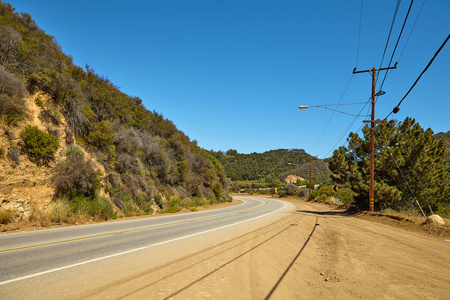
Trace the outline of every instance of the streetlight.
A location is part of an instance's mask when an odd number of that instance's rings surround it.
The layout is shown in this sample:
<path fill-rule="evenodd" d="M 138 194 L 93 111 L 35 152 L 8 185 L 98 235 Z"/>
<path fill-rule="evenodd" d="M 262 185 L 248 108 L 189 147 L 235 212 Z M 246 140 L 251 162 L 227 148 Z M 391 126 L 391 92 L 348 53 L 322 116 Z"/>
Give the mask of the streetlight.
<path fill-rule="evenodd" d="M 368 102 L 363 102 L 361 103 L 356 103 L 340 104 L 336 104 L 318 105 L 311 106 L 309 105 L 301 105 L 300 104 L 299 109 L 307 109 L 313 107 L 323 108 L 326 109 L 337 112 L 353 116 L 360 117 L 367 117 L 371 115 L 357 115 L 341 111 L 334 109 L 328 107 L 331 106 L 335 106 L 350 105 L 365 104 Z"/>
<path fill-rule="evenodd" d="M 375 119 L 374 106 L 375 108 L 375 96 L 380 96 L 386 93 L 383 91 L 379 91 L 376 95 L 374 91 L 375 87 L 375 69 L 373 69 L 373 78 L 372 101 L 372 115 L 357 115 L 329 108 L 327 107 L 330 106 L 351 105 L 358 104 L 365 104 L 368 102 L 360 103 L 343 104 L 331 105 L 317 105 L 313 106 L 303 105 L 299 106 L 299 109 L 306 109 L 312 107 L 317 107 L 331 110 L 337 112 L 357 117 L 371 117 L 371 121 L 362 121 L 365 123 L 371 123 L 371 148 L 370 181 L 369 204 L 369 211 L 374 211 L 374 131 Z M 355 69 L 353 72 L 355 73 Z"/>

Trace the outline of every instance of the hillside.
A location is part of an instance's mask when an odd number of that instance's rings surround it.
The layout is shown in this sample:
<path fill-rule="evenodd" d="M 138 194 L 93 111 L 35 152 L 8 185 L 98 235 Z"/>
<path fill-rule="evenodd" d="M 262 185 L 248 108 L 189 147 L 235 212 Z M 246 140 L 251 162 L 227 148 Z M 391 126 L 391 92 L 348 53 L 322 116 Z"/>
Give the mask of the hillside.
<path fill-rule="evenodd" d="M 72 215 L 78 215 L 82 218 L 107 218 L 123 214 L 155 213 L 178 201 L 189 202 L 203 200 L 211 202 L 220 202 L 228 199 L 228 183 L 222 166 L 209 152 L 201 148 L 173 124 L 159 113 L 147 110 L 142 104 L 141 99 L 124 94 L 104 76 L 99 75 L 87 64 L 84 69 L 73 64 L 72 58 L 64 53 L 53 37 L 46 34 L 27 13 L 17 13 L 11 5 L 1 1 L 0 9 L 0 223 L 16 218 L 38 217 L 50 213 L 52 221 L 68 220 Z M 56 216 L 58 210 L 64 212 Z"/>
<path fill-rule="evenodd" d="M 268 151 L 261 153 L 241 154 L 234 150 L 229 150 L 225 153 L 221 151 L 216 152 L 211 149 L 210 153 L 221 162 L 227 175 L 232 181 L 253 180 L 258 180 L 272 173 L 282 181 L 289 175 L 296 175 L 305 178 L 309 178 L 310 159 L 310 155 L 306 153 L 303 149 L 279 149 Z M 330 174 L 327 165 L 323 161 L 313 157 L 312 164 L 312 176 L 316 181 L 323 182 L 329 180 Z"/>
<path fill-rule="evenodd" d="M 450 154 L 450 131 L 446 132 L 447 133 L 442 132 L 435 134 L 436 139 L 439 140 L 443 139 L 447 146 L 448 153 Z"/>
<path fill-rule="evenodd" d="M 449 164 L 450 162 L 450 131 L 446 132 L 447 133 L 442 132 L 435 134 L 435 136 L 437 140 L 440 140 L 443 139 L 447 146 L 447 157 L 446 159 Z"/>

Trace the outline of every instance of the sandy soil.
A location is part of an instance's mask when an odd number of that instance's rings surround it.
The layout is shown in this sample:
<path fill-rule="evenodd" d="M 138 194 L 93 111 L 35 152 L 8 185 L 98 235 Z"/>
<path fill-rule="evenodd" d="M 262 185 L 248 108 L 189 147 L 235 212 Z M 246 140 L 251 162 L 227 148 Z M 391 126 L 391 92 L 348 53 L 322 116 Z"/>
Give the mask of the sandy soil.
<path fill-rule="evenodd" d="M 353 215 L 327 205 L 296 200 L 288 200 L 296 205 L 296 209 L 277 221 L 271 224 L 155 268 L 117 280 L 112 283 L 78 295 L 76 299 L 88 298 L 95 299 L 115 298 L 136 299 L 317 299 L 421 299 L 450 299 L 450 244 L 442 237 L 421 232 L 410 231 L 394 226 L 366 220 L 367 216 Z"/>

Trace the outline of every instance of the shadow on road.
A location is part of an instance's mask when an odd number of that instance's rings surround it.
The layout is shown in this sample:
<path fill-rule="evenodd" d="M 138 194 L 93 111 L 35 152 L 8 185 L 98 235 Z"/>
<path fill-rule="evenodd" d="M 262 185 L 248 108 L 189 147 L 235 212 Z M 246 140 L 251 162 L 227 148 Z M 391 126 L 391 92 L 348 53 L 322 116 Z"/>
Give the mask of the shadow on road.
<path fill-rule="evenodd" d="M 346 217 L 355 215 L 357 213 L 353 210 L 350 209 L 343 211 L 320 211 L 302 210 L 297 210 L 298 213 L 313 214 L 313 215 L 326 216 L 337 216 Z"/>

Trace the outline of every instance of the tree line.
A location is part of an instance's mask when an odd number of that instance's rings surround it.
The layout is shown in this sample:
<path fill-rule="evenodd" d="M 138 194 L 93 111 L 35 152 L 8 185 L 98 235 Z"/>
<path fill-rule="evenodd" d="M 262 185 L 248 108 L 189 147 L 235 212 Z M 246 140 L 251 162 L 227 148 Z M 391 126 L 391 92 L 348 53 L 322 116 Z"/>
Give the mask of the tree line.
<path fill-rule="evenodd" d="M 414 119 L 407 117 L 404 121 L 386 120 L 376 125 L 375 134 L 375 178 L 375 209 L 380 210 L 388 208 L 396 210 L 420 210 L 418 203 L 429 214 L 438 212 L 446 216 L 450 216 L 450 165 L 447 160 L 448 156 L 447 146 L 444 139 L 437 139 L 430 128 L 424 130 Z M 354 133 L 350 133 L 347 147 L 341 147 L 334 151 L 333 155 L 329 161 L 329 167 L 332 173 L 333 180 L 342 184 L 349 184 L 354 192 L 356 204 L 367 210 L 369 195 L 370 160 L 370 128 L 365 125 L 361 135 Z"/>

